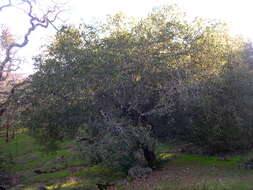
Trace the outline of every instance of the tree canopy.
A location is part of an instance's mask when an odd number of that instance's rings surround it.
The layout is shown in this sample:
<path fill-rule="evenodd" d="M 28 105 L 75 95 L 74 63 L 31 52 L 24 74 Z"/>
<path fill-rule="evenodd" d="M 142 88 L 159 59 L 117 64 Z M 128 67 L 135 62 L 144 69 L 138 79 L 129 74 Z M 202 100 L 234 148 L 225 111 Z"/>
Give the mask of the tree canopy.
<path fill-rule="evenodd" d="M 27 86 L 19 93 L 18 104 L 26 108 L 22 113 L 22 122 L 39 141 L 52 147 L 53 142 L 66 138 L 84 135 L 86 140 L 85 151 L 86 159 L 97 162 L 117 160 L 123 168 L 136 161 L 133 152 L 143 151 L 149 166 L 153 168 L 155 160 L 154 155 L 156 139 L 172 138 L 172 136 L 203 146 L 211 147 L 214 152 L 225 151 L 224 147 L 219 147 L 226 144 L 230 151 L 242 146 L 247 147 L 245 142 L 234 143 L 240 134 L 247 134 L 249 140 L 252 133 L 247 127 L 250 123 L 237 123 L 229 119 L 231 114 L 236 114 L 235 120 L 247 119 L 251 114 L 251 103 L 245 111 L 242 105 L 252 98 L 252 90 L 245 82 L 251 83 L 252 77 L 248 70 L 245 51 L 246 43 L 241 39 L 230 36 L 225 24 L 220 22 L 203 20 L 198 18 L 190 22 L 185 15 L 172 5 L 154 9 L 146 18 L 138 19 L 128 18 L 122 14 L 118 14 L 108 17 L 108 21 L 100 25 L 89 25 L 83 24 L 78 28 L 70 26 L 63 26 L 47 49 L 35 58 L 36 73 L 27 78 Z M 245 92 L 245 96 L 235 95 L 236 91 Z M 216 135 L 220 136 L 226 143 L 216 143 L 220 140 Z M 88 150 L 96 151 L 94 154 L 87 154 Z M 205 137 L 210 135 L 210 141 Z M 237 75 L 239 82 L 235 82 Z"/>

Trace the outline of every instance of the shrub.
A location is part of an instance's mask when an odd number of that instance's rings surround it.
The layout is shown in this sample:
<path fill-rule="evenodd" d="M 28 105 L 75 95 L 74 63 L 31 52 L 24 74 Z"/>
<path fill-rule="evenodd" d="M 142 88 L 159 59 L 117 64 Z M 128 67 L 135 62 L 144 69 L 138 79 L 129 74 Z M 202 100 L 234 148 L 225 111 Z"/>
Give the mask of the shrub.
<path fill-rule="evenodd" d="M 154 152 L 155 145 L 155 141 L 150 135 L 150 131 L 144 128 L 140 127 L 121 126 L 110 126 L 105 129 L 98 135 L 90 141 L 81 141 L 80 144 L 81 156 L 89 162 L 89 163 L 94 164 L 102 163 L 107 166 L 117 168 L 122 171 L 127 172 L 129 168 L 139 163 L 142 158 L 144 158 L 148 166 L 150 164 L 145 151 Z M 137 152 L 143 153 L 139 159 L 136 155 Z"/>
<path fill-rule="evenodd" d="M 192 101 L 188 101 L 189 105 L 188 111 L 190 116 L 192 135 L 192 141 L 203 148 L 207 153 L 216 153 L 236 151 L 241 151 L 250 148 L 253 143 L 253 77 L 251 72 L 244 70 L 237 70 L 235 71 L 224 72 L 222 75 L 213 77 L 204 82 L 200 82 L 197 88 L 192 89 Z"/>

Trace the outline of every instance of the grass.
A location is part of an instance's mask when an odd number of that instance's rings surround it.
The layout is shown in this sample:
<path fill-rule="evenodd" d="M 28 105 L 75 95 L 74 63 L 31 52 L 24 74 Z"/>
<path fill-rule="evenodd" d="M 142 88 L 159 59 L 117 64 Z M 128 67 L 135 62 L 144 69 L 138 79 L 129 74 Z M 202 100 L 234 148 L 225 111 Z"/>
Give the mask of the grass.
<path fill-rule="evenodd" d="M 127 177 L 123 174 L 110 168 L 105 168 L 99 165 L 89 166 L 77 156 L 77 152 L 75 152 L 75 144 L 71 141 L 67 140 L 60 144 L 58 152 L 52 153 L 44 152 L 41 146 L 37 144 L 35 140 L 24 132 L 20 134 L 13 140 L 6 144 L 4 139 L 0 137 L 0 149 L 7 154 L 3 155 L 11 160 L 15 163 L 11 168 L 11 172 L 15 173 L 19 178 L 19 186 L 11 189 L 16 190 L 22 189 L 27 190 L 35 190 L 40 186 L 45 186 L 51 190 L 56 189 L 69 190 L 74 189 L 93 190 L 97 189 L 95 184 L 111 181 L 115 181 Z M 157 153 L 161 160 L 167 160 L 161 169 L 156 171 L 147 179 L 130 182 L 128 186 L 121 186 L 117 189 L 128 190 L 144 190 L 148 189 L 159 190 L 253 190 L 253 170 L 239 169 L 239 166 L 243 161 L 253 157 L 253 153 L 249 153 L 244 155 L 235 156 L 226 161 L 222 160 L 218 157 L 204 156 L 189 154 L 169 153 L 174 147 L 164 144 L 160 144 L 157 149 Z M 34 170 L 50 171 L 53 168 L 60 168 L 59 171 L 38 175 L 34 173 Z M 57 161 L 60 157 L 64 157 L 64 162 Z"/>
<path fill-rule="evenodd" d="M 79 188 L 86 189 L 95 189 L 95 184 L 98 182 L 116 180 L 122 178 L 123 174 L 111 169 L 102 167 L 97 165 L 97 166 L 88 167 L 86 163 L 77 156 L 78 155 L 75 151 L 75 144 L 71 141 L 65 141 L 59 145 L 59 150 L 53 153 L 45 152 L 43 148 L 31 137 L 25 132 L 20 134 L 13 140 L 6 144 L 4 138 L 0 138 L 0 149 L 7 154 L 3 155 L 8 160 L 12 160 L 14 164 L 12 166 L 9 171 L 19 176 L 19 187 L 12 188 L 13 190 L 24 189 L 30 190 L 37 189 L 38 186 L 46 186 L 50 189 L 58 189 L 56 188 L 67 189 Z M 37 175 L 33 170 L 49 171 L 53 168 L 60 168 L 55 172 Z M 64 158 L 64 162 L 56 161 L 63 157 Z M 76 179 L 74 184 L 73 179 Z"/>
<path fill-rule="evenodd" d="M 161 190 L 253 190 L 253 170 L 241 169 L 239 167 L 243 162 L 249 158 L 252 158 L 253 154 L 251 153 L 231 157 L 227 160 L 222 160 L 221 158 L 212 156 L 206 156 L 190 154 L 172 153 L 173 147 L 162 144 L 158 151 L 160 159 L 168 160 L 163 169 L 156 171 L 147 179 L 137 182 L 132 183 L 126 187 L 122 187 L 123 190 L 144 190 L 148 189 Z"/>
<path fill-rule="evenodd" d="M 217 166 L 234 168 L 239 166 L 241 163 L 241 159 L 238 157 L 233 158 L 224 161 L 217 157 L 207 156 L 198 155 L 188 154 L 180 154 L 174 162 L 174 163 L 179 164 L 185 165 L 186 164 L 196 165 L 211 166 Z"/>
<path fill-rule="evenodd" d="M 167 152 L 171 150 L 172 147 L 170 145 L 163 143 L 159 143 L 159 144 L 156 149 L 156 151 L 158 154 L 163 152 Z"/>

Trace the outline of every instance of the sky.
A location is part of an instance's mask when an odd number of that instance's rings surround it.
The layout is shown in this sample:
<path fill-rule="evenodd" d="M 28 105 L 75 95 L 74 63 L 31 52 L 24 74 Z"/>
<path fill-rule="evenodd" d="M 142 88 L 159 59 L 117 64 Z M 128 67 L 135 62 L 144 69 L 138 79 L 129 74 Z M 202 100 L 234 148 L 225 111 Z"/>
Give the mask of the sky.
<path fill-rule="evenodd" d="M 197 16 L 203 17 L 209 19 L 217 19 L 225 21 L 230 24 L 231 34 L 244 36 L 246 38 L 253 40 L 253 24 L 252 20 L 253 16 L 253 0 L 54 0 L 57 2 L 67 2 L 67 10 L 61 14 L 57 25 L 65 23 L 79 24 L 85 22 L 91 23 L 91 22 L 105 19 L 106 15 L 114 14 L 118 12 L 122 12 L 130 16 L 135 16 L 139 17 L 147 15 L 151 11 L 153 7 L 163 5 L 176 3 L 182 10 L 186 12 L 189 18 L 193 18 Z M 32 57 L 39 53 L 42 45 L 48 44 L 56 30 L 52 28 L 47 29 L 39 29 L 31 36 L 29 44 L 21 50 L 19 50 L 19 55 L 25 59 L 25 64 L 22 65 L 20 72 L 33 73 Z M 8 26 L 16 37 L 17 40 L 20 40 L 27 26 L 28 21 L 21 10 L 14 9 L 7 9 L 4 11 L 0 12 L 0 24 L 4 24 Z M 41 2 L 41 5 L 48 5 L 51 0 L 36 0 Z"/>

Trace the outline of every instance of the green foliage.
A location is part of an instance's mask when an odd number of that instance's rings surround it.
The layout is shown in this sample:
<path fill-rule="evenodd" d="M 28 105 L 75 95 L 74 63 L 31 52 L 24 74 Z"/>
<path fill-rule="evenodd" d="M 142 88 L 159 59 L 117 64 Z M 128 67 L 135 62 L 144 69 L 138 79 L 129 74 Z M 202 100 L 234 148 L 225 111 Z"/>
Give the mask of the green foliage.
<path fill-rule="evenodd" d="M 96 163 L 101 162 L 127 169 L 135 163 L 133 152 L 142 149 L 146 154 L 155 152 L 153 137 L 162 138 L 169 138 L 182 136 L 186 139 L 207 148 L 214 152 L 223 151 L 225 145 L 229 151 L 234 150 L 242 145 L 246 148 L 251 133 L 245 133 L 250 127 L 250 121 L 245 118 L 251 117 L 249 104 L 246 111 L 241 108 L 241 113 L 227 111 L 232 107 L 235 111 L 240 103 L 240 96 L 235 93 L 246 81 L 247 76 L 239 75 L 241 81 L 230 84 L 234 79 L 222 73 L 237 63 L 239 68 L 243 63 L 243 41 L 229 36 L 226 26 L 222 23 L 197 19 L 191 22 L 175 6 L 167 6 L 154 9 L 146 18 L 133 20 L 129 19 L 121 14 L 109 17 L 107 22 L 98 26 L 81 25 L 79 29 L 68 26 L 63 26 L 45 52 L 35 58 L 35 64 L 38 71 L 27 80 L 27 85 L 20 95 L 19 104 L 26 108 L 22 113 L 21 117 L 23 125 L 28 127 L 31 133 L 40 143 L 55 149 L 58 142 L 67 137 L 73 138 L 77 136 L 80 130 L 84 130 L 90 141 L 81 147 L 83 156 L 87 159 Z M 250 85 L 244 87 L 246 95 L 242 97 L 244 103 L 250 96 Z M 247 138 L 239 140 L 239 135 L 245 134 Z M 234 104 L 232 95 L 239 99 Z M 220 101 L 229 106 L 220 106 Z"/>
<path fill-rule="evenodd" d="M 94 164 L 102 163 L 108 167 L 117 168 L 122 171 L 127 172 L 129 168 L 139 163 L 135 155 L 139 150 L 145 150 L 154 151 L 155 145 L 155 141 L 150 135 L 149 131 L 147 129 L 139 127 L 117 126 L 111 127 L 113 126 L 108 126 L 108 128 L 101 131 L 101 134 L 97 135 L 96 139 L 92 142 L 81 142 L 80 146 L 81 150 L 81 155 L 84 159 L 89 161 L 89 163 Z"/>
<path fill-rule="evenodd" d="M 253 76 L 251 72 L 246 70 L 233 70 L 224 72 L 222 75 L 211 78 L 199 84 L 197 89 L 194 89 L 191 105 L 189 107 L 189 111 L 191 115 L 192 125 L 192 141 L 203 148 L 205 152 L 214 153 L 237 151 L 248 149 L 252 146 L 253 128 L 252 129 L 253 117 Z"/>

